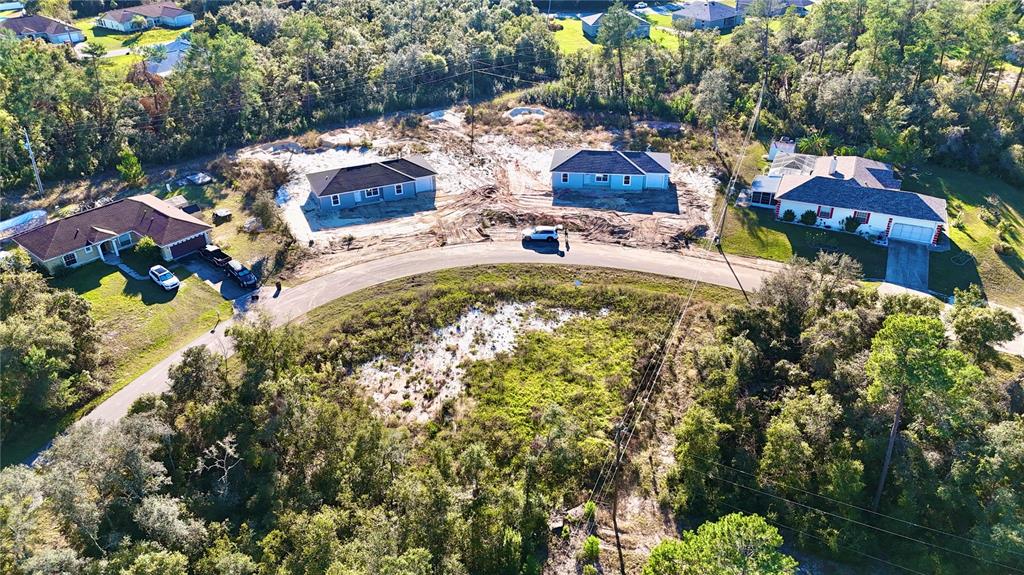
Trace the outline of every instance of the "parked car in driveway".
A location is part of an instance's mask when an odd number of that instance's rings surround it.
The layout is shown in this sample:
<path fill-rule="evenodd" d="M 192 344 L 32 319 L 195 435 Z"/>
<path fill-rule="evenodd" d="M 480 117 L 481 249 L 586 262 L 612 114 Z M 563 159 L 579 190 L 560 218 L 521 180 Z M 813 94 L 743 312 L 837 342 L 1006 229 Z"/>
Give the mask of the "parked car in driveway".
<path fill-rule="evenodd" d="M 160 265 L 155 265 L 149 269 L 149 275 L 152 280 L 163 288 L 164 290 L 169 291 L 176 289 L 180 286 L 180 281 L 176 276 L 164 267 Z"/>
<path fill-rule="evenodd" d="M 559 238 L 558 229 L 556 226 L 536 226 L 527 228 L 522 231 L 522 241 L 542 241 L 557 242 Z"/>
<path fill-rule="evenodd" d="M 245 288 L 254 287 L 258 282 L 256 276 L 249 270 L 236 260 L 232 259 L 227 263 L 227 272 L 238 282 L 241 287 Z"/>
<path fill-rule="evenodd" d="M 218 246 L 212 244 L 208 244 L 199 252 L 201 257 L 216 267 L 221 268 L 226 267 L 232 258 L 221 250 Z"/>
<path fill-rule="evenodd" d="M 644 2 L 639 2 L 634 5 L 634 9 L 639 10 L 646 9 L 648 6 L 648 4 Z"/>

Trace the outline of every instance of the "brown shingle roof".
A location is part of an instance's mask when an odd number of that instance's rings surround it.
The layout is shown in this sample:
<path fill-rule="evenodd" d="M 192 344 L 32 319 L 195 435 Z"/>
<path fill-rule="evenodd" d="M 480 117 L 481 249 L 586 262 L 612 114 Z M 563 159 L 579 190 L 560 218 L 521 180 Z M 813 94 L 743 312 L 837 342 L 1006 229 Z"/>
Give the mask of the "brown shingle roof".
<path fill-rule="evenodd" d="M 164 17 L 173 18 L 190 12 L 181 8 L 170 2 L 158 2 L 160 3 L 148 4 L 109 11 L 101 15 L 101 18 L 112 20 L 122 23 L 131 21 L 137 14 L 147 18 L 157 18 Z"/>
<path fill-rule="evenodd" d="M 57 20 L 38 15 L 31 15 L 6 19 L 0 22 L 0 28 L 12 30 L 16 35 L 35 34 L 43 33 L 46 34 L 60 34 L 70 32 L 80 32 L 79 29 Z"/>
<path fill-rule="evenodd" d="M 124 199 L 52 222 L 14 237 L 15 242 L 41 260 L 48 260 L 120 235 L 132 230 L 142 236 L 150 236 L 159 245 L 164 246 L 196 235 L 213 227 L 154 196 L 146 194 Z"/>

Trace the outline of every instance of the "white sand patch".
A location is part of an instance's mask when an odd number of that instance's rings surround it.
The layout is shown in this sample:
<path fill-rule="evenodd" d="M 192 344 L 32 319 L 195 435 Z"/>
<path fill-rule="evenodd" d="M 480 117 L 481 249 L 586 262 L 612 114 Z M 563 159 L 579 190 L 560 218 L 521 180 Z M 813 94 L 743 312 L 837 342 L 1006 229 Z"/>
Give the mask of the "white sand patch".
<path fill-rule="evenodd" d="M 381 356 L 358 368 L 356 374 L 358 382 L 370 391 L 375 401 L 383 412 L 401 418 L 404 423 L 428 421 L 436 415 L 445 401 L 458 397 L 463 391 L 464 362 L 492 359 L 499 354 L 513 351 L 519 338 L 526 332 L 537 331 L 551 332 L 572 319 L 583 316 L 581 312 L 562 310 L 539 313 L 535 304 L 503 303 L 492 314 L 475 307 L 461 317 L 452 325 L 434 331 L 429 341 L 416 347 L 410 355 L 399 363 Z"/>

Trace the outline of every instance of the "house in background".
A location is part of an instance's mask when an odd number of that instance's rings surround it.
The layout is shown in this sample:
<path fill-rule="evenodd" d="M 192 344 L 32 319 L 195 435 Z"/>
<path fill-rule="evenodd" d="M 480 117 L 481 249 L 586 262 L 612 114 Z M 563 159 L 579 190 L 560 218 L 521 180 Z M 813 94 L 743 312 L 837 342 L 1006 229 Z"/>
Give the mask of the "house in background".
<path fill-rule="evenodd" d="M 603 189 L 621 191 L 666 190 L 670 187 L 671 158 L 669 154 L 656 152 L 598 150 L 576 149 L 572 150 L 560 149 L 554 151 L 550 171 L 553 190 L 599 190 Z"/>
<path fill-rule="evenodd" d="M 813 0 L 772 0 L 769 16 L 781 16 L 791 9 L 799 16 L 806 16 L 814 2 Z M 737 0 L 736 5 L 737 11 L 745 16 L 750 14 L 748 13 L 756 0 Z"/>
<path fill-rule="evenodd" d="M 680 9 L 671 13 L 673 22 L 686 22 L 695 30 L 718 29 L 727 32 L 742 22 L 742 15 L 733 7 L 714 0 L 699 0 L 687 3 Z"/>
<path fill-rule="evenodd" d="M 436 172 L 423 156 L 414 155 L 403 158 L 392 159 L 336 169 L 307 175 L 312 191 L 309 202 L 315 202 L 317 210 L 345 209 L 385 201 L 396 201 L 415 198 L 417 194 L 436 191 Z"/>
<path fill-rule="evenodd" d="M 51 273 L 67 268 L 74 268 L 96 260 L 116 261 L 121 251 L 131 247 L 142 237 L 149 236 L 159 246 L 163 260 L 170 261 L 190 254 L 210 243 L 209 232 L 213 227 L 152 195 L 144 194 L 123 199 L 52 222 L 12 237 L 13 241 L 26 250 L 33 261 Z"/>
<path fill-rule="evenodd" d="M 900 189 L 902 183 L 889 164 L 856 156 L 817 156 L 779 152 L 767 174 L 755 177 L 749 195 L 750 206 L 773 209 L 776 219 L 787 219 L 786 211 L 792 212 L 792 221 L 799 221 L 806 212 L 813 212 L 816 217 L 814 224 L 829 229 L 844 230 L 848 219 L 858 222 L 855 233 L 876 237 L 881 241 L 898 240 L 935 246 L 939 243 L 948 221 L 945 200 Z"/>
<path fill-rule="evenodd" d="M 9 18 L 0 21 L 0 29 L 11 30 L 19 39 L 29 39 L 40 38 L 51 44 L 62 44 L 66 43 L 75 44 L 85 40 L 85 36 L 81 30 L 62 21 L 38 15 L 32 15 Z"/>
<path fill-rule="evenodd" d="M 170 43 L 164 45 L 163 58 L 158 60 L 152 59 L 146 60 L 146 69 L 149 73 L 161 76 L 166 76 L 173 72 L 175 68 L 186 55 L 191 47 L 190 41 L 182 36 Z"/>
<path fill-rule="evenodd" d="M 595 41 L 599 33 L 601 22 L 607 13 L 599 13 L 586 16 L 581 18 L 583 34 L 591 41 Z M 638 39 L 649 38 L 650 34 L 650 23 L 642 17 L 632 12 L 628 12 L 629 16 L 635 20 L 636 24 L 630 36 Z"/>
<path fill-rule="evenodd" d="M 122 32 L 133 32 L 159 26 L 169 28 L 182 28 L 192 25 L 195 20 L 194 14 L 177 6 L 171 2 L 159 2 L 109 11 L 97 16 L 97 26 Z"/>

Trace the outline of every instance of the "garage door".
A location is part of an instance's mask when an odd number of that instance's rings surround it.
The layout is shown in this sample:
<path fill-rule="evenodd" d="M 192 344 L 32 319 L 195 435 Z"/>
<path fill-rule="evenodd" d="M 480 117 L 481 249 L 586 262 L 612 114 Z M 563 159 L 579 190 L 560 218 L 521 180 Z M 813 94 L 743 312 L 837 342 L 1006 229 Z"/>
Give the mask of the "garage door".
<path fill-rule="evenodd" d="M 198 250 L 206 245 L 206 240 L 205 235 L 201 235 L 185 241 L 179 244 L 172 246 L 170 250 L 171 252 L 172 258 L 176 259 Z"/>
<path fill-rule="evenodd" d="M 907 224 L 895 224 L 892 228 L 890 234 L 890 239 L 900 240 L 918 243 L 931 244 L 934 231 L 927 227 L 919 226 L 915 226 Z"/>

